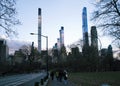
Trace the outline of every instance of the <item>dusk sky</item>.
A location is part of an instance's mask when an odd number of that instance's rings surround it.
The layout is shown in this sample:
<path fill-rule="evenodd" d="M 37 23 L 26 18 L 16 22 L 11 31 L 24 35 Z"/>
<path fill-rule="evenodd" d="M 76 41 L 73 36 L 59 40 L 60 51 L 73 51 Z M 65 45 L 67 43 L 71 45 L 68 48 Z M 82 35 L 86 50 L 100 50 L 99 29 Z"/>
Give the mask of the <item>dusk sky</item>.
<path fill-rule="evenodd" d="M 19 43 L 27 43 L 25 42 L 32 43 L 33 41 L 35 42 L 35 46 L 37 46 L 37 35 L 30 35 L 31 32 L 36 33 L 38 33 L 38 8 L 41 8 L 42 10 L 42 33 L 43 35 L 47 35 L 49 38 L 49 48 L 52 48 L 57 41 L 57 39 L 59 36 L 59 31 L 62 25 L 64 28 L 64 32 L 65 46 L 69 45 L 79 40 L 80 39 L 82 39 L 82 11 L 83 7 L 87 7 L 88 27 L 88 32 L 90 35 L 90 28 L 91 26 L 96 24 L 96 22 L 94 22 L 90 21 L 90 17 L 93 15 L 91 14 L 95 8 L 93 4 L 94 3 L 99 0 L 17 0 L 16 8 L 18 13 L 17 17 L 22 23 L 22 25 L 16 26 L 19 34 L 17 38 L 12 38 L 12 40 L 14 40 L 25 41 Z M 100 35 L 99 39 L 100 38 L 102 43 L 102 47 L 107 47 L 111 43 L 110 38 L 104 37 L 101 36 L 102 32 L 98 31 L 98 35 Z M 42 37 L 42 49 L 45 49 L 46 45 L 46 39 Z"/>

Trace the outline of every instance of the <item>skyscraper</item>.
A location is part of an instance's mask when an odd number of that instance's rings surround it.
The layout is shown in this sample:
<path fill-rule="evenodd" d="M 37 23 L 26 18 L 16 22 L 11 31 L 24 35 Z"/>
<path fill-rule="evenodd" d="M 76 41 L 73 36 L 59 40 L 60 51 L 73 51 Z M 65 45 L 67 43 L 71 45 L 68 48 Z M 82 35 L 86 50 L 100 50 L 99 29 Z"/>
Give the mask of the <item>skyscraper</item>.
<path fill-rule="evenodd" d="M 8 48 L 6 40 L 2 39 L 0 39 L 0 63 L 5 63 L 5 61 L 7 61 L 9 53 L 9 48 Z"/>
<path fill-rule="evenodd" d="M 82 17 L 82 25 L 83 37 L 83 46 L 89 46 L 88 31 L 88 27 L 87 18 L 87 8 L 85 7 L 83 8 Z"/>
<path fill-rule="evenodd" d="M 60 38 L 57 38 L 57 44 L 58 48 L 57 46 L 58 50 L 60 50 Z"/>
<path fill-rule="evenodd" d="M 98 55 L 98 38 L 97 33 L 96 26 L 92 26 L 91 29 L 91 44 L 92 52 L 94 52 L 94 55 L 92 56 L 97 57 Z"/>
<path fill-rule="evenodd" d="M 96 26 L 92 26 L 91 29 L 91 46 L 93 46 L 98 49 L 98 38 L 97 33 Z"/>
<path fill-rule="evenodd" d="M 60 35 L 60 47 L 64 46 L 64 27 L 62 26 L 60 30 L 59 29 Z"/>
<path fill-rule="evenodd" d="M 42 19 L 41 14 L 41 8 L 38 8 L 38 50 L 41 54 L 41 23 Z"/>

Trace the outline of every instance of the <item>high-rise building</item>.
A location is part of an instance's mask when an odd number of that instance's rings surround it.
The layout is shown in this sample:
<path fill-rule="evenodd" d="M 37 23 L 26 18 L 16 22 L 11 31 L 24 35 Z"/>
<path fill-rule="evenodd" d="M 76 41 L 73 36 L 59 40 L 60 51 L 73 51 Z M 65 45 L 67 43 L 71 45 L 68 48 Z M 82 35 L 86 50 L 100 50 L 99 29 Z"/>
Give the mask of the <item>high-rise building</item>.
<path fill-rule="evenodd" d="M 0 63 L 4 63 L 6 60 L 7 62 L 7 60 L 9 53 L 9 49 L 7 45 L 6 40 L 2 39 L 0 39 Z"/>
<path fill-rule="evenodd" d="M 53 63 L 57 63 L 59 58 L 58 55 L 58 44 L 56 42 L 55 45 L 53 47 L 52 51 L 53 51 L 52 55 L 53 55 L 52 61 Z"/>
<path fill-rule="evenodd" d="M 88 27 L 87 18 L 87 8 L 85 7 L 83 8 L 82 17 L 82 25 L 83 37 L 83 46 L 89 46 L 88 31 Z"/>
<path fill-rule="evenodd" d="M 57 38 L 57 47 L 59 51 L 60 49 L 60 38 Z"/>
<path fill-rule="evenodd" d="M 98 38 L 97 33 L 96 26 L 92 26 L 91 29 L 91 46 L 92 46 L 98 49 Z"/>
<path fill-rule="evenodd" d="M 62 26 L 60 30 L 59 29 L 60 35 L 60 47 L 64 46 L 64 27 Z"/>
<path fill-rule="evenodd" d="M 41 8 L 38 8 L 38 50 L 41 54 L 41 29 L 42 25 L 41 27 L 42 20 L 41 13 Z"/>
<path fill-rule="evenodd" d="M 83 45 L 82 52 L 84 57 L 89 57 L 89 43 L 88 32 L 88 28 L 87 15 L 87 9 L 88 8 L 84 7 L 82 13 L 82 24 L 83 38 Z"/>
<path fill-rule="evenodd" d="M 91 29 L 91 47 L 94 53 L 94 56 L 97 57 L 98 55 L 98 37 L 97 33 L 96 26 L 92 26 Z"/>

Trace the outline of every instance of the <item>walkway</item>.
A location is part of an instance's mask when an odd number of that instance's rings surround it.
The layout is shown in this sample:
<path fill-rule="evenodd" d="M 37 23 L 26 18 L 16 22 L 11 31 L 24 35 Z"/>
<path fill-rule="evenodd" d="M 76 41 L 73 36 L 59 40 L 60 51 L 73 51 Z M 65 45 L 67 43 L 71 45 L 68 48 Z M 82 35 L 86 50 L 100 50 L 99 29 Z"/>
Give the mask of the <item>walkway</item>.
<path fill-rule="evenodd" d="M 64 81 L 61 82 L 55 79 L 53 80 L 49 79 L 48 84 L 47 86 L 77 86 L 69 81 L 68 80 L 66 84 Z"/>

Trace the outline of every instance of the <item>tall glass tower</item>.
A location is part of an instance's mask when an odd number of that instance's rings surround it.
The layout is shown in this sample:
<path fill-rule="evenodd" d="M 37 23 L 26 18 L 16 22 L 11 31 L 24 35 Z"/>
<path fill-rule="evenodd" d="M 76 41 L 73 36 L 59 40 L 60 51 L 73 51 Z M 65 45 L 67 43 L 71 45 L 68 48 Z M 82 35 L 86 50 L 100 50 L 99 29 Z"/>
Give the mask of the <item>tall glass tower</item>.
<path fill-rule="evenodd" d="M 83 8 L 82 17 L 82 25 L 83 37 L 83 46 L 89 46 L 88 31 L 88 27 L 87 16 L 87 8 L 85 7 Z"/>

